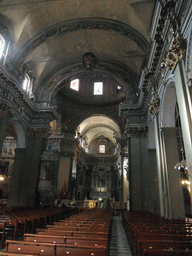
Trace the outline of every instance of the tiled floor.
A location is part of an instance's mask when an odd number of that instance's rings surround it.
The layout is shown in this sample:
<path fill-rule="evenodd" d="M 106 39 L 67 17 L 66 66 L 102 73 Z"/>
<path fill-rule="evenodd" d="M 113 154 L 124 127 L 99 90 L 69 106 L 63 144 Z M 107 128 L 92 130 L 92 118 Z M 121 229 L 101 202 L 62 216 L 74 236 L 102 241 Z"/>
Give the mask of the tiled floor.
<path fill-rule="evenodd" d="M 127 240 L 126 236 L 122 223 L 122 219 L 121 215 L 117 216 L 114 216 L 113 218 L 112 227 L 112 231 L 110 247 L 110 256 L 132 256 Z"/>

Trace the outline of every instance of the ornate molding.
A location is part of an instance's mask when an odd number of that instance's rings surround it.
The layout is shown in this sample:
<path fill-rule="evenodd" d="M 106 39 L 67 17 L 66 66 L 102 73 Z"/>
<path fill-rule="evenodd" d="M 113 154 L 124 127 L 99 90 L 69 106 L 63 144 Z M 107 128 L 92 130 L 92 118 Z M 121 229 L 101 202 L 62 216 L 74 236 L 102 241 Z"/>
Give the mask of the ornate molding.
<path fill-rule="evenodd" d="M 67 133 L 64 133 L 63 138 L 61 140 L 61 155 L 66 156 L 73 157 L 74 155 L 75 147 L 75 143 L 76 139 L 75 139 L 73 134 L 69 133 L 65 132 Z"/>
<path fill-rule="evenodd" d="M 7 120 L 11 118 L 13 114 L 13 113 L 11 109 L 6 103 L 2 102 L 1 104 L 0 102 L 0 116 L 6 118 Z"/>
<path fill-rule="evenodd" d="M 51 135 L 50 130 L 49 130 L 46 128 L 36 128 L 32 127 L 28 129 L 28 135 L 31 137 L 45 137 L 47 138 Z"/>
<path fill-rule="evenodd" d="M 158 97 L 154 97 L 154 98 L 151 104 L 149 104 L 149 112 L 153 115 L 155 115 L 159 112 L 160 108 L 160 99 Z"/>
<path fill-rule="evenodd" d="M 148 131 L 148 127 L 146 126 L 139 126 L 141 127 L 137 126 L 139 127 L 135 126 L 137 127 L 130 127 L 126 128 L 125 133 L 126 136 L 129 137 L 136 137 L 142 135 L 146 136 L 146 135 Z"/>
<path fill-rule="evenodd" d="M 167 66 L 169 70 L 173 70 L 175 67 L 178 61 L 179 61 L 183 58 L 184 58 L 186 51 L 186 44 L 185 40 L 182 37 L 178 36 L 180 37 L 176 37 L 172 44 L 172 46 L 170 50 L 168 52 L 165 61 Z"/>

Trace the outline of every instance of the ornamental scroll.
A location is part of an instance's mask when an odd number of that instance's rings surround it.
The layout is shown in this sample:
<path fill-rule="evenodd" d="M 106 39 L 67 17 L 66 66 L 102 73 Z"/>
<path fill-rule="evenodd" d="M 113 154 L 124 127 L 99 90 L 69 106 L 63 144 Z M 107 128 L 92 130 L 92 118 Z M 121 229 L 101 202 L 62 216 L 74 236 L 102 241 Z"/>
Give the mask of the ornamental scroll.
<path fill-rule="evenodd" d="M 179 61 L 185 56 L 186 50 L 186 44 L 185 40 L 181 37 L 176 37 L 172 44 L 172 46 L 170 50 L 168 51 L 167 56 L 165 60 L 167 66 L 169 70 L 173 70 L 175 67 L 178 61 Z"/>

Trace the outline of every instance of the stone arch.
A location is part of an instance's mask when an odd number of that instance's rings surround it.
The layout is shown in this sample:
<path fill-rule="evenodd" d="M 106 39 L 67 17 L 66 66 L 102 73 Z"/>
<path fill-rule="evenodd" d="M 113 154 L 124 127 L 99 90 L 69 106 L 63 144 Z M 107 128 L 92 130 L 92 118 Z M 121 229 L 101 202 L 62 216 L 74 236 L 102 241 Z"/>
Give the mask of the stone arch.
<path fill-rule="evenodd" d="M 14 128 L 16 135 L 17 143 L 17 147 L 20 148 L 25 148 L 26 146 L 26 136 L 23 126 L 18 122 L 13 122 L 11 123 Z"/>
<path fill-rule="evenodd" d="M 173 80 L 169 81 L 168 82 L 163 95 L 162 98 L 162 104 L 160 112 L 161 116 L 161 126 L 164 127 L 175 127 L 175 113 L 176 99 L 177 101 L 176 96 L 175 85 Z"/>
<path fill-rule="evenodd" d="M 150 124 L 148 131 L 148 147 L 149 149 L 153 149 L 156 148 L 155 141 L 155 131 L 154 122 L 153 120 Z"/>

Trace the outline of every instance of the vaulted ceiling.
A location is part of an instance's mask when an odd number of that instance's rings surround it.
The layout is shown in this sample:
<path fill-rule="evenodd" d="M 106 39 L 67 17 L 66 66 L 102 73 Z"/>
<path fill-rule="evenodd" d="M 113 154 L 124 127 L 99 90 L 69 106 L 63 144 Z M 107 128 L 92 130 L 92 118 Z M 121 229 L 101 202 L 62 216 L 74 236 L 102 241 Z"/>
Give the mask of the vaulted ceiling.
<path fill-rule="evenodd" d="M 156 0 L 70 0 L 0 0 L 0 23 L 10 40 L 10 51 L 8 57 L 9 66 L 12 73 L 19 78 L 19 74 L 21 67 L 25 64 L 29 65 L 32 70 L 34 78 L 33 92 L 37 102 L 41 103 L 50 102 L 64 112 L 68 112 L 68 118 L 73 111 L 76 117 L 75 128 L 86 118 L 97 114 L 106 116 L 106 114 L 118 122 L 118 106 L 121 101 L 126 101 L 134 105 L 138 105 L 138 99 L 137 95 L 141 71 L 147 62 L 151 44 L 150 39 L 150 33 L 151 23 Z M 104 95 L 103 100 L 95 108 L 95 100 L 93 96 L 84 96 L 83 101 L 80 106 L 75 109 L 77 98 L 71 94 L 65 92 L 65 88 L 69 81 L 77 77 L 83 80 L 87 79 L 97 80 L 97 77 L 109 86 L 112 83 L 122 86 L 124 93 L 121 98 L 117 95 L 117 98 L 112 97 L 106 101 L 109 96 Z M 86 71 L 82 63 L 85 52 L 91 52 L 97 57 L 97 63 L 92 71 Z M 103 129 L 103 135 L 108 128 L 103 126 L 98 119 L 97 126 Z M 83 106 L 83 102 L 90 102 L 89 107 Z M 64 108 L 67 105 L 74 109 L 71 113 L 68 107 Z M 106 124 L 110 125 L 110 119 L 105 119 Z M 90 86 L 86 85 L 88 91 Z"/>

